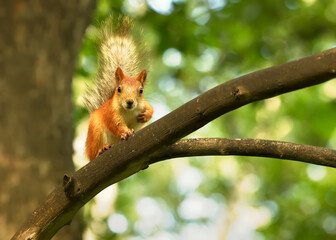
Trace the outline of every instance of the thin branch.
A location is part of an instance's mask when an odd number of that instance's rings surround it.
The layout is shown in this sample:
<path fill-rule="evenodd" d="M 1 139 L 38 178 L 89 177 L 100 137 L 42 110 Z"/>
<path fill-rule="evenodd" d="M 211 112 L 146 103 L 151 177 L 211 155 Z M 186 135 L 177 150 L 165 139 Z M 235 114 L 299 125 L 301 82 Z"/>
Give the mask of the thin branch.
<path fill-rule="evenodd" d="M 252 102 L 321 83 L 336 77 L 336 49 L 332 49 L 314 55 L 294 61 L 248 74 L 224 83 L 208 91 L 192 100 L 138 132 L 127 140 L 118 144 L 70 176 L 64 177 L 71 182 L 65 182 L 66 192 L 61 184 L 50 194 L 42 205 L 38 207 L 17 232 L 12 239 L 50 239 L 59 229 L 70 221 L 78 210 L 95 195 L 108 186 L 121 180 L 145 168 L 148 164 L 148 157 L 163 147 L 171 144 L 203 126 L 221 115 Z"/>
<path fill-rule="evenodd" d="M 336 168 L 336 151 L 326 148 L 287 142 L 257 139 L 236 139 L 214 138 L 200 138 L 196 139 L 191 139 L 181 140 L 171 145 L 166 147 L 150 156 L 149 163 L 152 164 L 164 160 L 180 157 L 204 156 L 215 155 L 228 155 L 251 156 L 266 157 L 291 160 L 315 164 L 332 167 Z"/>

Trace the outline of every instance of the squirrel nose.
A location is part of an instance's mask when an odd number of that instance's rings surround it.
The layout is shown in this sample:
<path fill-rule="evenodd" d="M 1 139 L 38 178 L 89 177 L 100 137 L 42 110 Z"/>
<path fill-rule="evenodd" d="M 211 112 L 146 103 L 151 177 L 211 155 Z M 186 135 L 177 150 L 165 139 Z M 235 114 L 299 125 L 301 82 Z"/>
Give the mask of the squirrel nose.
<path fill-rule="evenodd" d="M 127 100 L 127 103 L 128 107 L 132 107 L 132 106 L 134 102 L 133 100 Z"/>

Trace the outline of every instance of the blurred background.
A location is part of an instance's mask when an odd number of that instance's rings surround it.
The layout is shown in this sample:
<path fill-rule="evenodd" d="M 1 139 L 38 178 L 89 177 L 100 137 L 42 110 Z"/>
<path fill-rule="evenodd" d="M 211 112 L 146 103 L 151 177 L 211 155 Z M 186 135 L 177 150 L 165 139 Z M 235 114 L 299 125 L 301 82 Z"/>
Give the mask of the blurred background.
<path fill-rule="evenodd" d="M 129 178 L 104 190 L 84 207 L 83 214 L 85 224 L 84 239 L 89 240 L 117 239 L 140 240 L 204 240 L 225 239 L 229 240 L 300 239 L 336 239 L 336 170 L 314 165 L 274 159 L 245 157 L 222 156 L 183 158 L 157 163 Z M 120 1 L 99 0 L 91 25 L 87 28 L 78 60 L 76 74 L 73 80 L 73 92 L 75 137 L 73 143 L 75 151 L 73 158 L 77 169 L 86 164 L 87 160 L 83 154 L 89 116 L 80 99 L 86 84 L 92 80 L 96 71 L 97 55 L 95 39 L 99 25 L 108 15 L 121 13 L 133 17 L 137 25 L 143 28 L 143 40 L 151 50 L 151 63 L 145 95 L 154 108 L 154 121 L 214 86 L 246 73 L 282 63 L 335 47 L 336 27 L 336 2 L 332 0 L 261 0 L 130 0 Z M 334 80 L 321 85 L 250 104 L 223 116 L 208 124 L 187 137 L 262 138 L 308 144 L 336 149 L 336 82 Z"/>

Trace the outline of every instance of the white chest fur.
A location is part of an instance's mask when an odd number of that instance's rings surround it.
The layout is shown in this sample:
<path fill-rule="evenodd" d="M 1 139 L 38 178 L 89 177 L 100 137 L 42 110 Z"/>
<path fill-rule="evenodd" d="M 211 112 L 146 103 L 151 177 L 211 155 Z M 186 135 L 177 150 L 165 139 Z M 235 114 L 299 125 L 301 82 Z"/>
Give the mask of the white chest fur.
<path fill-rule="evenodd" d="M 137 117 L 141 112 L 142 111 L 138 109 L 134 109 L 134 110 L 127 111 L 129 110 L 124 110 L 124 111 L 123 115 L 122 113 L 123 119 L 128 128 L 133 129 L 136 131 L 140 129 L 142 127 L 143 123 L 141 123 L 137 122 Z"/>

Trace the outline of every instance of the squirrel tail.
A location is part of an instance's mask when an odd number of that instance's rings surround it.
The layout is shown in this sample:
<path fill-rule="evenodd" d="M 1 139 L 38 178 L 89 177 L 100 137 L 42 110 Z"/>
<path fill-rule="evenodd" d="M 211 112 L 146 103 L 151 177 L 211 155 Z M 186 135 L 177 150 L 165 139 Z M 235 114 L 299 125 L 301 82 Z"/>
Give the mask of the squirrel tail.
<path fill-rule="evenodd" d="M 120 67 L 126 76 L 132 77 L 136 76 L 144 69 L 148 70 L 149 66 L 148 59 L 148 50 L 144 42 L 140 40 L 143 31 L 135 31 L 133 22 L 131 18 L 124 16 L 115 17 L 110 16 L 102 25 L 98 37 L 98 52 L 99 56 L 97 73 L 92 87 L 88 86 L 84 98 L 84 105 L 88 110 L 91 113 L 101 106 L 102 104 L 113 96 L 116 87 L 115 72 L 118 66 Z"/>

